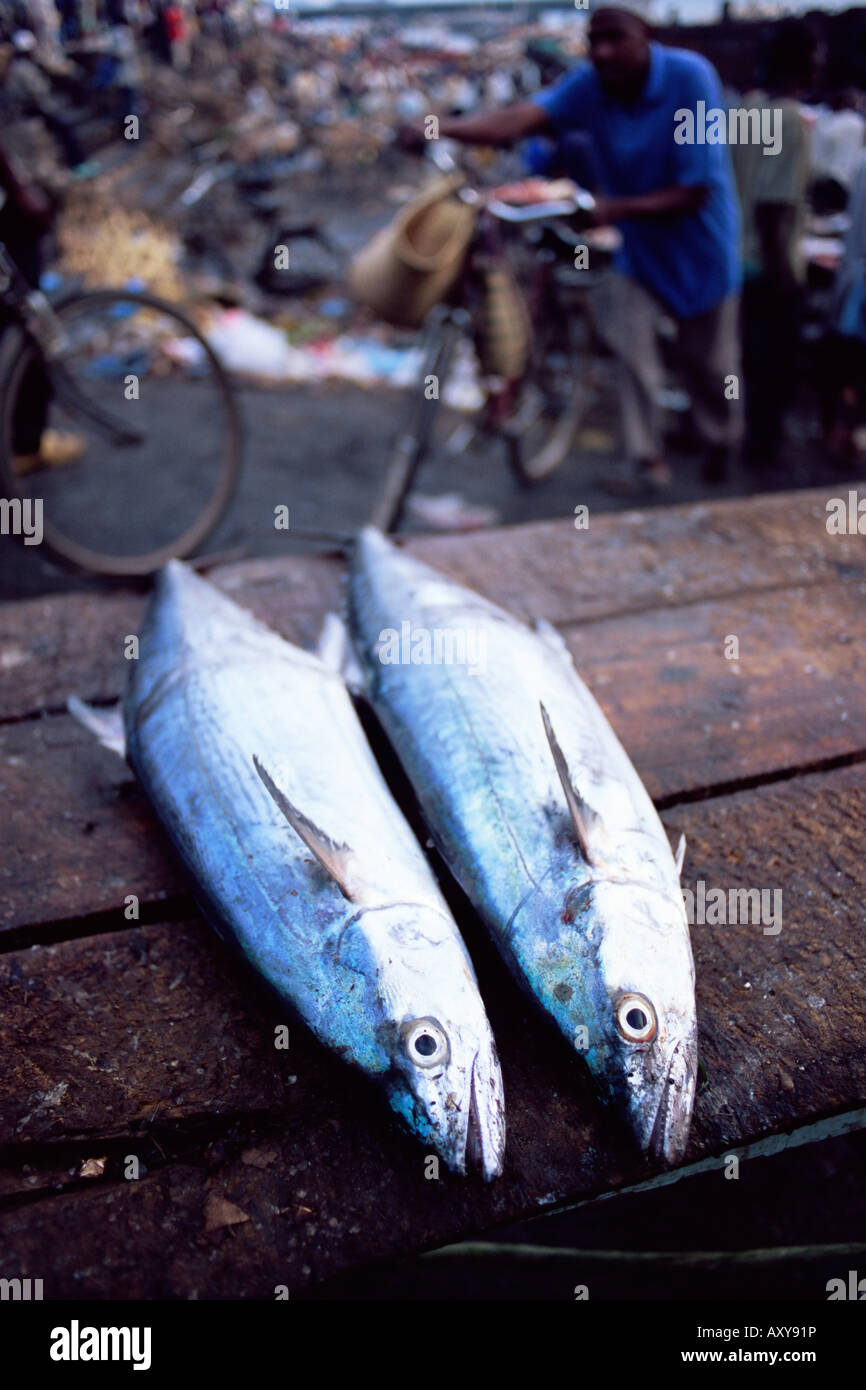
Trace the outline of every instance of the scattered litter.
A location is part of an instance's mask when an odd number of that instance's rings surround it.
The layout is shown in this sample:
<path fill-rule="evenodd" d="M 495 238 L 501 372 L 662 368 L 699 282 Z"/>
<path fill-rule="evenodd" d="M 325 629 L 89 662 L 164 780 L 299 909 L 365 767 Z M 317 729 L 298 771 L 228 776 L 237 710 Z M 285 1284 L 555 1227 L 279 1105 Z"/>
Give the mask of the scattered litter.
<path fill-rule="evenodd" d="M 383 384 L 406 388 L 417 381 L 422 361 L 421 348 L 392 346 L 375 338 L 344 334 L 291 344 L 284 330 L 255 317 L 243 309 L 233 308 L 216 312 L 205 330 L 206 337 L 230 371 L 274 382 L 309 382 L 336 379 L 351 381 L 363 386 Z M 452 408 L 467 411 L 479 408 L 483 400 L 473 353 L 467 346 L 456 358 L 442 395 L 443 402 Z M 186 350 L 181 339 L 162 347 L 175 361 L 182 361 Z"/>
<path fill-rule="evenodd" d="M 58 270 L 63 277 L 80 277 L 88 287 L 105 286 L 127 287 L 131 281 L 162 298 L 176 301 L 184 299 L 184 287 L 179 273 L 180 245 L 176 237 L 142 211 L 126 211 L 116 205 L 95 218 L 92 196 L 77 190 L 70 193 L 58 226 L 58 239 L 60 251 Z"/>
<path fill-rule="evenodd" d="M 107 1155 L 99 1158 L 92 1158 L 84 1160 L 79 1169 L 78 1178 L 97 1178 L 103 1176 L 107 1160 Z"/>
<path fill-rule="evenodd" d="M 206 362 L 206 353 L 204 347 L 197 339 L 189 338 L 168 338 L 161 345 L 163 354 L 174 364 L 192 372 L 204 369 Z"/>
<path fill-rule="evenodd" d="M 607 431 L 596 428 L 586 428 L 579 431 L 576 440 L 576 446 L 580 449 L 600 453 L 610 453 L 615 450 L 616 442 L 614 435 Z"/>
<path fill-rule="evenodd" d="M 663 388 L 656 392 L 656 403 L 663 409 L 678 413 L 685 413 L 691 408 L 691 400 L 686 391 L 678 388 Z"/>
<path fill-rule="evenodd" d="M 495 525 L 500 519 L 498 511 L 491 507 L 468 503 L 457 493 L 434 495 L 415 493 L 408 498 L 406 506 L 409 513 L 416 519 L 435 529 L 447 531 L 461 531 L 486 528 Z"/>
<path fill-rule="evenodd" d="M 224 310 L 216 316 L 206 333 L 208 340 L 227 368 L 237 372 L 277 380 L 291 379 L 290 367 L 292 352 L 281 330 L 253 316 L 242 308 Z"/>
<path fill-rule="evenodd" d="M 320 301 L 317 306 L 318 312 L 327 318 L 339 318 L 345 316 L 350 310 L 352 306 L 348 300 L 335 297 L 331 297 Z"/>
<path fill-rule="evenodd" d="M 216 1193 L 210 1193 L 205 1206 L 205 1231 L 208 1232 L 225 1227 L 247 1222 L 251 1218 L 234 1204 L 230 1202 Z"/>
<path fill-rule="evenodd" d="M 249 1148 L 242 1151 L 241 1156 L 241 1162 L 246 1165 L 258 1168 L 265 1168 L 275 1161 L 278 1155 L 276 1149 L 266 1149 Z"/>
<path fill-rule="evenodd" d="M 84 376 L 93 379 L 123 380 L 129 373 L 141 377 L 146 375 L 152 358 L 150 353 L 143 349 L 134 349 L 124 354 L 116 353 L 102 353 L 87 360 L 82 369 Z"/>

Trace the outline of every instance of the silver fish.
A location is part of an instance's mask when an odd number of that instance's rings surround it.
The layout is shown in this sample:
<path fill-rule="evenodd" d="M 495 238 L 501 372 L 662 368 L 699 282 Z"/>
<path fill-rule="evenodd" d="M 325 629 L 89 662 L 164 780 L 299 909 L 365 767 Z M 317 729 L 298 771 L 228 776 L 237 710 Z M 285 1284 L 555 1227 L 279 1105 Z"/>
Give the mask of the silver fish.
<path fill-rule="evenodd" d="M 534 632 L 506 612 L 395 548 L 373 529 L 366 529 L 355 547 L 350 586 L 350 630 L 370 700 L 416 791 L 428 825 L 454 875 L 485 921 L 510 968 L 589 1064 L 603 1098 L 617 1103 L 642 1148 L 668 1164 L 681 1158 L 687 1139 L 695 1091 L 696 1037 L 693 960 L 679 880 L 684 840 L 675 863 L 664 828 L 641 781 L 554 629 L 542 622 Z"/>
<path fill-rule="evenodd" d="M 284 641 L 184 565 L 174 561 L 159 575 L 123 706 L 129 760 L 186 863 L 209 917 L 325 1045 L 381 1083 L 401 1120 L 454 1170 L 479 1169 L 487 1180 L 501 1173 L 505 1136 L 502 1082 L 494 1042 L 467 951 L 422 851 L 382 777 L 340 675 L 315 656 Z"/>

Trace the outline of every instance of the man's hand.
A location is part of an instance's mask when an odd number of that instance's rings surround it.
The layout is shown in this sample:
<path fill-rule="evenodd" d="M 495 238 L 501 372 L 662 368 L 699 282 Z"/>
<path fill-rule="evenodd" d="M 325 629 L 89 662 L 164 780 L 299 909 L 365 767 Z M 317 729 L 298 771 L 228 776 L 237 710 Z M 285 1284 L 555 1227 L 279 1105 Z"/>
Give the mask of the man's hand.
<path fill-rule="evenodd" d="M 632 219 L 659 219 L 676 217 L 693 213 L 699 209 L 706 200 L 707 190 L 703 188 L 672 187 L 651 193 L 632 196 L 612 197 L 596 194 L 594 209 L 579 212 L 574 219 L 576 225 L 587 228 L 614 225 L 622 221 Z"/>
<path fill-rule="evenodd" d="M 614 200 L 598 194 L 594 194 L 594 206 L 580 209 L 568 220 L 579 229 L 590 229 L 610 226 L 615 223 L 619 214 Z"/>
<path fill-rule="evenodd" d="M 429 143 L 426 137 L 425 126 L 422 121 L 411 121 L 399 126 L 395 133 L 395 143 L 402 149 L 408 153 L 419 155 L 423 153 L 424 149 Z"/>

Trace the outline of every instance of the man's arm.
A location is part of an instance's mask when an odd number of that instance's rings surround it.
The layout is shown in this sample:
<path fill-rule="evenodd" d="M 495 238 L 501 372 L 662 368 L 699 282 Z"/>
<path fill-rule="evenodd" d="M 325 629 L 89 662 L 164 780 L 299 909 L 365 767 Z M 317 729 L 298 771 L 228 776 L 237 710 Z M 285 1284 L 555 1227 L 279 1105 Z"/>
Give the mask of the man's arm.
<path fill-rule="evenodd" d="M 609 224 L 631 219 L 652 219 L 673 217 L 698 211 L 708 197 L 708 189 L 703 186 L 675 186 L 640 195 L 617 197 L 597 197 L 595 209 L 591 215 L 593 225 Z"/>
<path fill-rule="evenodd" d="M 535 133 L 548 130 L 550 126 L 547 114 L 540 106 L 532 102 L 521 102 L 498 110 L 453 118 L 445 117 L 439 119 L 439 136 L 465 143 L 502 147 L 508 147 Z M 424 122 L 417 122 L 408 128 L 408 133 L 420 146 L 424 136 Z"/>

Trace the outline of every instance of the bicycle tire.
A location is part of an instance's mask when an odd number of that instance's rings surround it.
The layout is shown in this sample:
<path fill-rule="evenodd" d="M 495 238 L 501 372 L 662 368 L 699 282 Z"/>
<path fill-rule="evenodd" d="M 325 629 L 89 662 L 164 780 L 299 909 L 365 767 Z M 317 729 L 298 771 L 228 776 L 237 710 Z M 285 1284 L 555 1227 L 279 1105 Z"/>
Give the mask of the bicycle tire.
<path fill-rule="evenodd" d="M 524 297 L 533 328 L 529 363 L 519 386 L 510 418 L 492 425 L 505 444 L 507 464 L 514 478 L 524 489 L 540 485 L 568 458 L 593 394 L 583 379 L 587 359 L 586 310 L 583 300 L 573 307 L 560 279 L 559 254 L 544 245 L 545 229 L 538 229 L 535 244 L 522 237 L 509 241 L 504 256 Z M 552 365 L 557 355 L 564 363 L 558 369 Z M 580 342 L 576 336 L 578 323 L 584 333 Z"/>
<path fill-rule="evenodd" d="M 543 442 L 539 446 L 529 447 L 520 436 L 506 435 L 509 465 L 521 486 L 528 488 L 535 487 L 546 481 L 565 461 L 572 448 L 588 402 L 588 392 L 578 383 L 571 395 L 565 408 L 552 424 Z"/>
<path fill-rule="evenodd" d="M 581 348 L 575 341 L 573 325 L 566 316 L 555 315 L 547 309 L 545 322 L 549 325 L 564 325 L 564 333 L 553 333 L 550 327 L 534 344 L 533 359 L 523 387 L 532 388 L 537 382 L 542 397 L 549 401 L 549 375 L 548 354 L 553 350 L 564 354 L 567 364 L 566 372 L 572 383 L 562 395 L 552 413 L 544 412 L 547 424 L 539 433 L 529 429 L 525 432 L 505 433 L 509 464 L 514 475 L 523 487 L 534 487 L 545 481 L 568 457 L 589 402 L 589 393 L 581 378 L 581 368 L 584 358 Z"/>
<path fill-rule="evenodd" d="M 158 312 L 178 323 L 181 336 L 195 340 L 205 352 L 226 420 L 225 445 L 216 480 L 203 509 L 175 540 L 138 555 L 118 555 L 88 547 L 66 536 L 48 521 L 43 523 L 43 543 L 48 553 L 66 565 L 89 573 L 115 578 L 146 577 L 174 558 L 184 558 L 192 554 L 215 529 L 230 504 L 240 472 L 242 453 L 242 433 L 240 415 L 232 382 L 216 353 L 189 317 L 176 306 L 146 293 L 119 289 L 104 289 L 69 293 L 51 305 L 60 318 L 72 307 L 109 306 L 112 302 L 135 303 Z M 35 356 L 45 363 L 43 351 L 22 324 L 12 324 L 0 344 L 0 478 L 8 496 L 28 496 L 11 464 L 12 415 L 24 373 Z M 50 377 L 50 360 L 45 367 Z"/>

